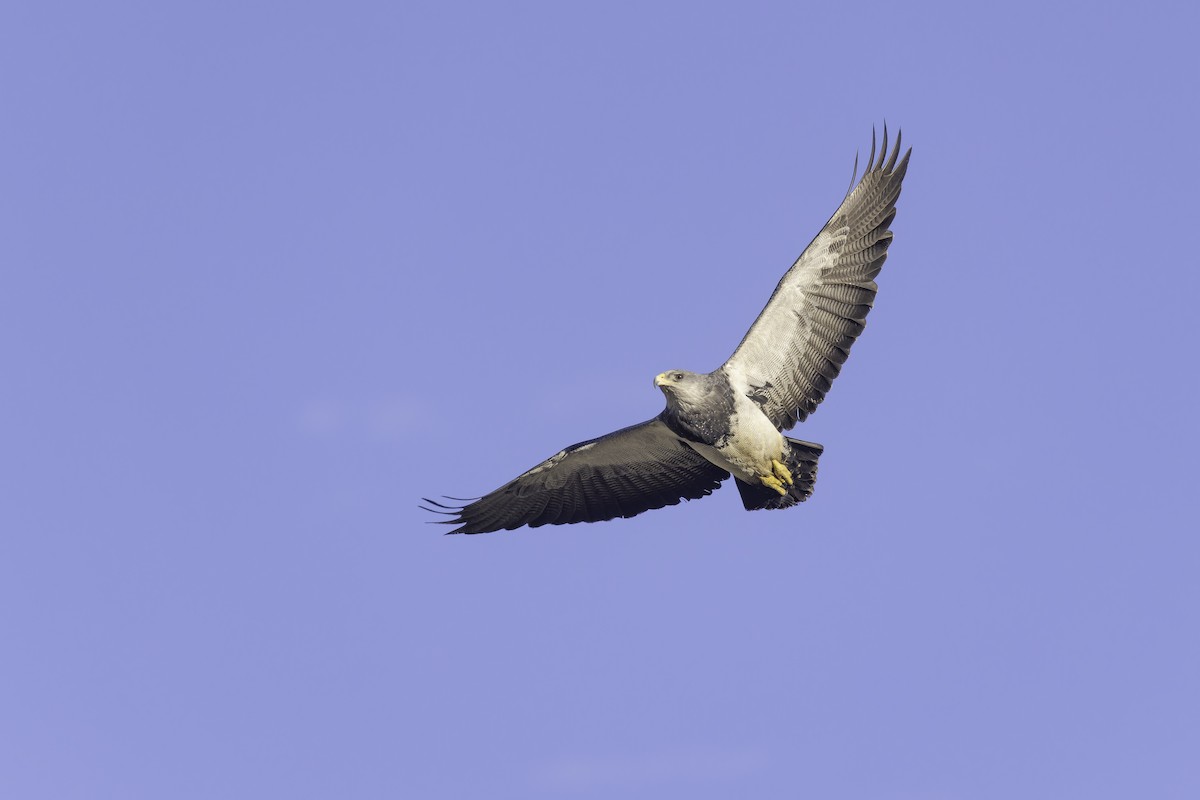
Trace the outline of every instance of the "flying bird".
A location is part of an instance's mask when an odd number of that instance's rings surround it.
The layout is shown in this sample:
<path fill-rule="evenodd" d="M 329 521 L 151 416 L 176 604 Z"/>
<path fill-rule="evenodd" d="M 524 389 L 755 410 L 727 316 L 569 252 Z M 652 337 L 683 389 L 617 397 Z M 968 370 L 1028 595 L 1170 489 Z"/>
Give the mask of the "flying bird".
<path fill-rule="evenodd" d="M 782 435 L 818 408 L 861 332 L 877 291 L 876 281 L 892 239 L 891 225 L 912 149 L 900 156 L 900 133 L 889 156 L 886 125 L 877 161 L 874 134 L 866 170 L 825 225 L 781 279 L 768 302 L 728 361 L 706 375 L 673 368 L 654 377 L 654 385 L 664 393 L 667 407 L 655 418 L 566 448 L 487 495 L 457 506 L 429 500 L 423 509 L 449 517 L 439 522 L 458 526 L 451 533 L 482 533 L 528 526 L 600 521 L 629 516 L 709 495 L 732 475 L 746 510 L 789 508 L 811 496 L 823 446 Z"/>

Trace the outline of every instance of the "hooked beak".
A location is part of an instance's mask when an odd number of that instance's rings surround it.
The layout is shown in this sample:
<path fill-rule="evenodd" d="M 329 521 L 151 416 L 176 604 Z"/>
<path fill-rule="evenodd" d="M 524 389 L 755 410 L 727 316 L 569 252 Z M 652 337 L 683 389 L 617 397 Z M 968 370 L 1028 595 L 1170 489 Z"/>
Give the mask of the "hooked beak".
<path fill-rule="evenodd" d="M 674 382 L 670 380 L 667 373 L 661 373 L 654 378 L 654 385 L 660 388 L 672 385 Z"/>

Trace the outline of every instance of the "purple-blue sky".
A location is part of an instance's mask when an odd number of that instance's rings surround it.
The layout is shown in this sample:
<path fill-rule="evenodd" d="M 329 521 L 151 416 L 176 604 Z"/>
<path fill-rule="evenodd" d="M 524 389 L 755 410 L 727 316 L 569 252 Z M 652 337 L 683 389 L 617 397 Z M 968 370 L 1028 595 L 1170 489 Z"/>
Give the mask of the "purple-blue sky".
<path fill-rule="evenodd" d="M 16 798 L 870 798 L 874 800 L 1043 800 L 1200 797 L 1200 553 L 1195 494 L 1197 136 L 1196 16 L 1157 4 L 728 4 L 200 4 L 12 2 L 0 9 L 0 796 Z M 663 403 L 650 378 L 666 368 L 713 369 L 729 354 L 789 264 L 841 200 L 856 153 L 884 119 L 915 148 L 874 313 L 826 403 L 795 435 L 826 445 L 815 497 L 792 511 L 747 514 L 730 486 L 703 500 L 617 522 L 448 538 L 415 507 L 421 495 L 481 495 L 566 445 L 656 415 Z"/>

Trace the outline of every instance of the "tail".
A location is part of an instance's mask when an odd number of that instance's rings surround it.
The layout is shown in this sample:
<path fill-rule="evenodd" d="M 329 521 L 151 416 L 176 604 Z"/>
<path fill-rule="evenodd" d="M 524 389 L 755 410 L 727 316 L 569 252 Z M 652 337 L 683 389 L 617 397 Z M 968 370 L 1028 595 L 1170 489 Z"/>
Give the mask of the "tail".
<path fill-rule="evenodd" d="M 770 487 L 760 484 L 749 484 L 737 478 L 736 481 L 744 506 L 748 510 L 788 508 L 807 499 L 812 494 L 817 474 L 817 462 L 823 451 L 822 445 L 784 437 L 788 446 L 784 456 L 784 462 L 792 474 L 793 484 L 789 487 L 787 495 L 781 495 Z"/>

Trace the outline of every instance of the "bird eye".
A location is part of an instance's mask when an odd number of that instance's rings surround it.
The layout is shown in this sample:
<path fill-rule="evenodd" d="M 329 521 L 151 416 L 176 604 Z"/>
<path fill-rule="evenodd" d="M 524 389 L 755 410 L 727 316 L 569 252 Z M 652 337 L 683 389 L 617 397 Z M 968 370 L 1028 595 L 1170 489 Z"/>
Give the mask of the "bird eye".
<path fill-rule="evenodd" d="M 684 376 L 682 372 L 676 372 L 672 377 L 672 379 L 678 381 L 683 380 Z"/>

